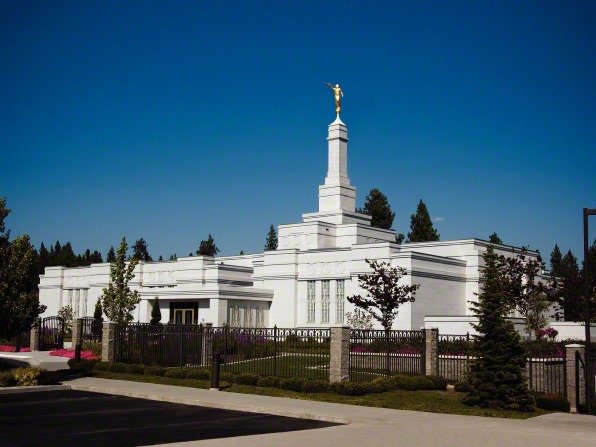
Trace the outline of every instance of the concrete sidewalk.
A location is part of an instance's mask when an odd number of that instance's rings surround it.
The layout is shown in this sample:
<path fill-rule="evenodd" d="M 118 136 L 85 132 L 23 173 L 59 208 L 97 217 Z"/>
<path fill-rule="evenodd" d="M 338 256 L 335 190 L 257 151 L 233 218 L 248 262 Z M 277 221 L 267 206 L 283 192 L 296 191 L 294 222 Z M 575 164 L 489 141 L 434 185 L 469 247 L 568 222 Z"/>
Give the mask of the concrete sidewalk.
<path fill-rule="evenodd" d="M 490 447 L 494 446 L 525 447 L 550 445 L 561 446 L 594 445 L 596 441 L 596 417 L 589 416 L 555 413 L 526 420 L 517 420 L 440 414 L 366 407 L 213 391 L 163 385 L 92 378 L 83 378 L 68 382 L 72 389 L 112 394 L 193 405 L 313 419 L 343 423 L 347 425 L 307 431 L 251 436 L 211 440 L 169 444 L 169 446 L 284 446 L 367 447 L 384 446 L 425 447 L 429 446 L 458 447 Z"/>
<path fill-rule="evenodd" d="M 62 369 L 69 369 L 67 363 L 69 359 L 65 357 L 50 356 L 50 351 L 34 351 L 32 352 L 4 352 L 0 353 L 0 360 L 3 360 L 18 367 L 25 367 L 29 365 L 51 371 L 56 371 Z"/>

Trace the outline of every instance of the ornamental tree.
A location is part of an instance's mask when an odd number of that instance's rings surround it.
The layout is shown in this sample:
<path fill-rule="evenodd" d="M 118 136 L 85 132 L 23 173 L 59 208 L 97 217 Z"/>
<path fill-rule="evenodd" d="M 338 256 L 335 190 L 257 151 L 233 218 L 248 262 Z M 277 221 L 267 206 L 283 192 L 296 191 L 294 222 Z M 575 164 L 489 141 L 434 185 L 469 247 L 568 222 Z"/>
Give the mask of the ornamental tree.
<path fill-rule="evenodd" d="M 379 321 L 383 327 L 387 332 L 392 326 L 393 322 L 398 314 L 399 306 L 405 303 L 414 301 L 416 290 L 421 286 L 417 285 L 411 285 L 399 284 L 402 277 L 407 275 L 406 269 L 401 267 L 391 267 L 390 264 L 367 259 L 366 262 L 373 271 L 371 274 L 358 275 L 359 286 L 368 292 L 368 297 L 363 297 L 360 295 L 354 295 L 347 298 L 349 302 L 369 313 L 375 320 Z"/>
<path fill-rule="evenodd" d="M 103 320 L 103 311 L 100 300 L 98 300 L 95 306 L 93 318 L 91 325 L 91 331 L 94 337 L 97 339 L 101 336 L 102 332 Z"/>
<path fill-rule="evenodd" d="M 162 317 L 160 309 L 159 300 L 158 296 L 155 296 L 155 297 L 152 303 L 152 307 L 150 324 L 153 325 L 159 325 Z"/>
<path fill-rule="evenodd" d="M 100 299 L 103 310 L 109 320 L 115 323 L 125 325 L 129 323 L 133 320 L 132 312 L 141 299 L 138 291 L 132 291 L 128 285 L 129 281 L 135 276 L 133 272 L 139 261 L 134 257 L 126 264 L 126 253 L 129 248 L 123 235 L 120 246 L 117 251 L 115 265 L 111 269 L 111 281 L 108 287 L 103 289 L 103 293 Z"/>
<path fill-rule="evenodd" d="M 266 251 L 272 251 L 277 249 L 278 245 L 278 239 L 277 234 L 273 226 L 274 225 L 271 225 L 266 239 L 266 243 L 264 249 Z"/>
<path fill-rule="evenodd" d="M 490 244 L 483 256 L 485 265 L 482 270 L 483 286 L 482 291 L 478 296 L 478 302 L 471 302 L 471 309 L 478 318 L 478 324 L 473 325 L 480 335 L 475 336 L 472 348 L 473 354 L 466 379 L 469 389 L 467 396 L 463 399 L 463 403 L 472 406 L 509 409 L 521 411 L 529 411 L 533 409 L 534 401 L 528 387 L 525 375 L 526 353 L 520 337 L 512 323 L 505 318 L 510 308 L 507 281 L 498 256 L 494 251 L 494 247 Z"/>
<path fill-rule="evenodd" d="M 417 242 L 438 241 L 440 240 L 440 236 L 434 228 L 426 206 L 421 199 L 418 205 L 416 213 L 411 216 L 411 231 L 407 234 L 409 242 Z"/>

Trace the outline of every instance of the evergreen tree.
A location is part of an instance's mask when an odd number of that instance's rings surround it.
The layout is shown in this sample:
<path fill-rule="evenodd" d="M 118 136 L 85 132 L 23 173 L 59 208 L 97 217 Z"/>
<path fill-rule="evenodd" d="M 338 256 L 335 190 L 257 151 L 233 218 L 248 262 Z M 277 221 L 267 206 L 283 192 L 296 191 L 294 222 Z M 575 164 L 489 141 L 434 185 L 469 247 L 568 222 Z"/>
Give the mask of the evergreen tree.
<path fill-rule="evenodd" d="M 77 257 L 74 252 L 71 243 L 67 242 L 66 244 L 62 246 L 57 255 L 54 261 L 54 265 L 58 266 L 71 267 L 77 267 L 78 263 Z M 59 242 L 57 242 L 58 247 Z"/>
<path fill-rule="evenodd" d="M 499 264 L 499 259 L 491 244 L 483 255 L 485 265 L 482 271 L 484 282 L 482 291 L 478 296 L 478 301 L 471 303 L 473 312 L 478 318 L 478 323 L 473 326 L 480 334 L 474 338 L 473 349 L 474 354 L 466 378 L 470 390 L 462 402 L 468 405 L 492 408 L 501 408 L 522 411 L 532 411 L 534 402 L 524 374 L 526 361 L 526 353 L 519 336 L 512 322 L 506 320 L 509 302 L 505 280 L 505 276 Z"/>
<path fill-rule="evenodd" d="M 101 253 L 96 250 L 94 250 L 94 251 L 91 255 L 91 259 L 90 257 L 91 263 L 103 263 L 103 259 Z"/>
<path fill-rule="evenodd" d="M 492 244 L 496 244 L 503 245 L 503 242 L 496 232 L 493 232 L 489 237 L 489 242 Z"/>
<path fill-rule="evenodd" d="M 140 261 L 153 261 L 153 260 L 148 251 L 148 244 L 141 238 L 135 242 L 133 248 L 133 252 L 132 257 L 133 257 Z"/>
<path fill-rule="evenodd" d="M 215 245 L 214 240 L 210 233 L 207 240 L 202 240 L 198 249 L 196 252 L 197 255 L 202 256 L 209 256 L 214 257 L 221 250 Z"/>
<path fill-rule="evenodd" d="M 374 227 L 385 229 L 391 229 L 396 214 L 392 211 L 387 198 L 380 190 L 375 188 L 371 190 L 366 197 L 364 207 L 357 210 L 360 213 L 369 215 L 372 217 L 371 224 Z"/>
<path fill-rule="evenodd" d="M 550 262 L 550 271 L 552 275 L 556 276 L 560 276 L 560 270 L 562 262 L 562 254 L 557 244 L 556 244 L 552 252 L 551 251 Z"/>
<path fill-rule="evenodd" d="M 160 255 L 158 261 L 163 261 L 163 259 L 162 255 Z"/>
<path fill-rule="evenodd" d="M 126 254 L 128 247 L 124 235 L 118 250 L 115 265 L 111 269 L 111 281 L 108 287 L 103 289 L 103 293 L 100 299 L 103 310 L 109 320 L 117 324 L 121 324 L 125 325 L 133 320 L 132 312 L 141 299 L 138 291 L 132 291 L 128 286 L 129 281 L 135 276 L 133 272 L 138 262 L 134 256 L 127 265 L 126 262 Z"/>
<path fill-rule="evenodd" d="M 244 255 L 245 254 L 243 250 L 241 250 L 239 254 L 240 255 Z"/>
<path fill-rule="evenodd" d="M 99 298 L 96 303 L 93 318 L 91 325 L 91 332 L 95 339 L 99 339 L 102 333 L 103 319 L 103 310 Z"/>
<path fill-rule="evenodd" d="M 156 295 L 155 297 L 152 304 L 151 318 L 150 323 L 151 325 L 155 325 L 160 324 L 160 322 L 162 317 L 160 309 L 159 299 Z"/>
<path fill-rule="evenodd" d="M 553 289 L 549 296 L 550 301 L 555 303 L 558 309 L 554 316 L 559 320 L 563 317 L 565 321 L 584 321 L 584 304 L 582 274 L 579 268 L 577 260 L 573 253 L 569 250 L 566 255 L 559 259 L 561 253 L 557 246 L 551 255 L 551 280 L 553 284 Z M 562 309 L 563 315 L 560 314 Z"/>
<path fill-rule="evenodd" d="M 39 254 L 39 265 L 38 272 L 39 274 L 43 274 L 45 272 L 45 268 L 50 265 L 50 253 L 45 246 L 43 242 L 42 242 L 40 247 Z"/>
<path fill-rule="evenodd" d="M 266 243 L 264 249 L 266 251 L 272 251 L 277 249 L 278 245 L 278 239 L 276 231 L 273 226 L 274 225 L 271 225 L 266 239 Z"/>
<path fill-rule="evenodd" d="M 440 236 L 434 228 L 425 204 L 420 200 L 415 214 L 411 216 L 411 232 L 408 233 L 408 238 L 409 242 L 419 242 L 438 241 L 440 240 Z"/>
<path fill-rule="evenodd" d="M 106 258 L 106 262 L 110 263 L 115 262 L 116 262 L 116 254 L 113 246 L 111 246 L 110 249 L 107 254 Z"/>
<path fill-rule="evenodd" d="M 402 233 L 400 233 L 396 235 L 396 243 L 401 245 L 403 242 L 405 238 L 405 235 Z"/>
<path fill-rule="evenodd" d="M 175 254 L 172 255 L 171 254 L 169 260 L 172 261 L 178 260 L 177 259 L 177 255 Z"/>

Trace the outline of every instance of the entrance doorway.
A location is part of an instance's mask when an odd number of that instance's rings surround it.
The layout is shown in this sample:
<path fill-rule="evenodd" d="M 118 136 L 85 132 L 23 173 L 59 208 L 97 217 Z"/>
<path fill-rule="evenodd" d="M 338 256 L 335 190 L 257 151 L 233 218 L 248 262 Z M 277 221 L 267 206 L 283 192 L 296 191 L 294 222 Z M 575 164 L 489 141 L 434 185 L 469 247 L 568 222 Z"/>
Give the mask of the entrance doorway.
<path fill-rule="evenodd" d="M 174 324 L 182 324 L 189 325 L 194 324 L 195 318 L 195 309 L 174 309 Z"/>

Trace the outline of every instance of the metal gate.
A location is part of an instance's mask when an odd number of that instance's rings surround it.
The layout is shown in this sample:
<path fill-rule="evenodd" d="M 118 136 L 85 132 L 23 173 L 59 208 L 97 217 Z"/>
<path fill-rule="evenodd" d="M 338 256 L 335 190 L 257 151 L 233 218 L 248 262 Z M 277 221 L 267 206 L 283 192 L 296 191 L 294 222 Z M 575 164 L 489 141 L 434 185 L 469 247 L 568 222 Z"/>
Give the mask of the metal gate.
<path fill-rule="evenodd" d="M 48 317 L 40 320 L 39 343 L 39 347 L 40 351 L 46 351 L 54 349 L 63 349 L 64 345 L 64 334 L 65 328 L 64 319 L 56 316 L 54 317 Z"/>

